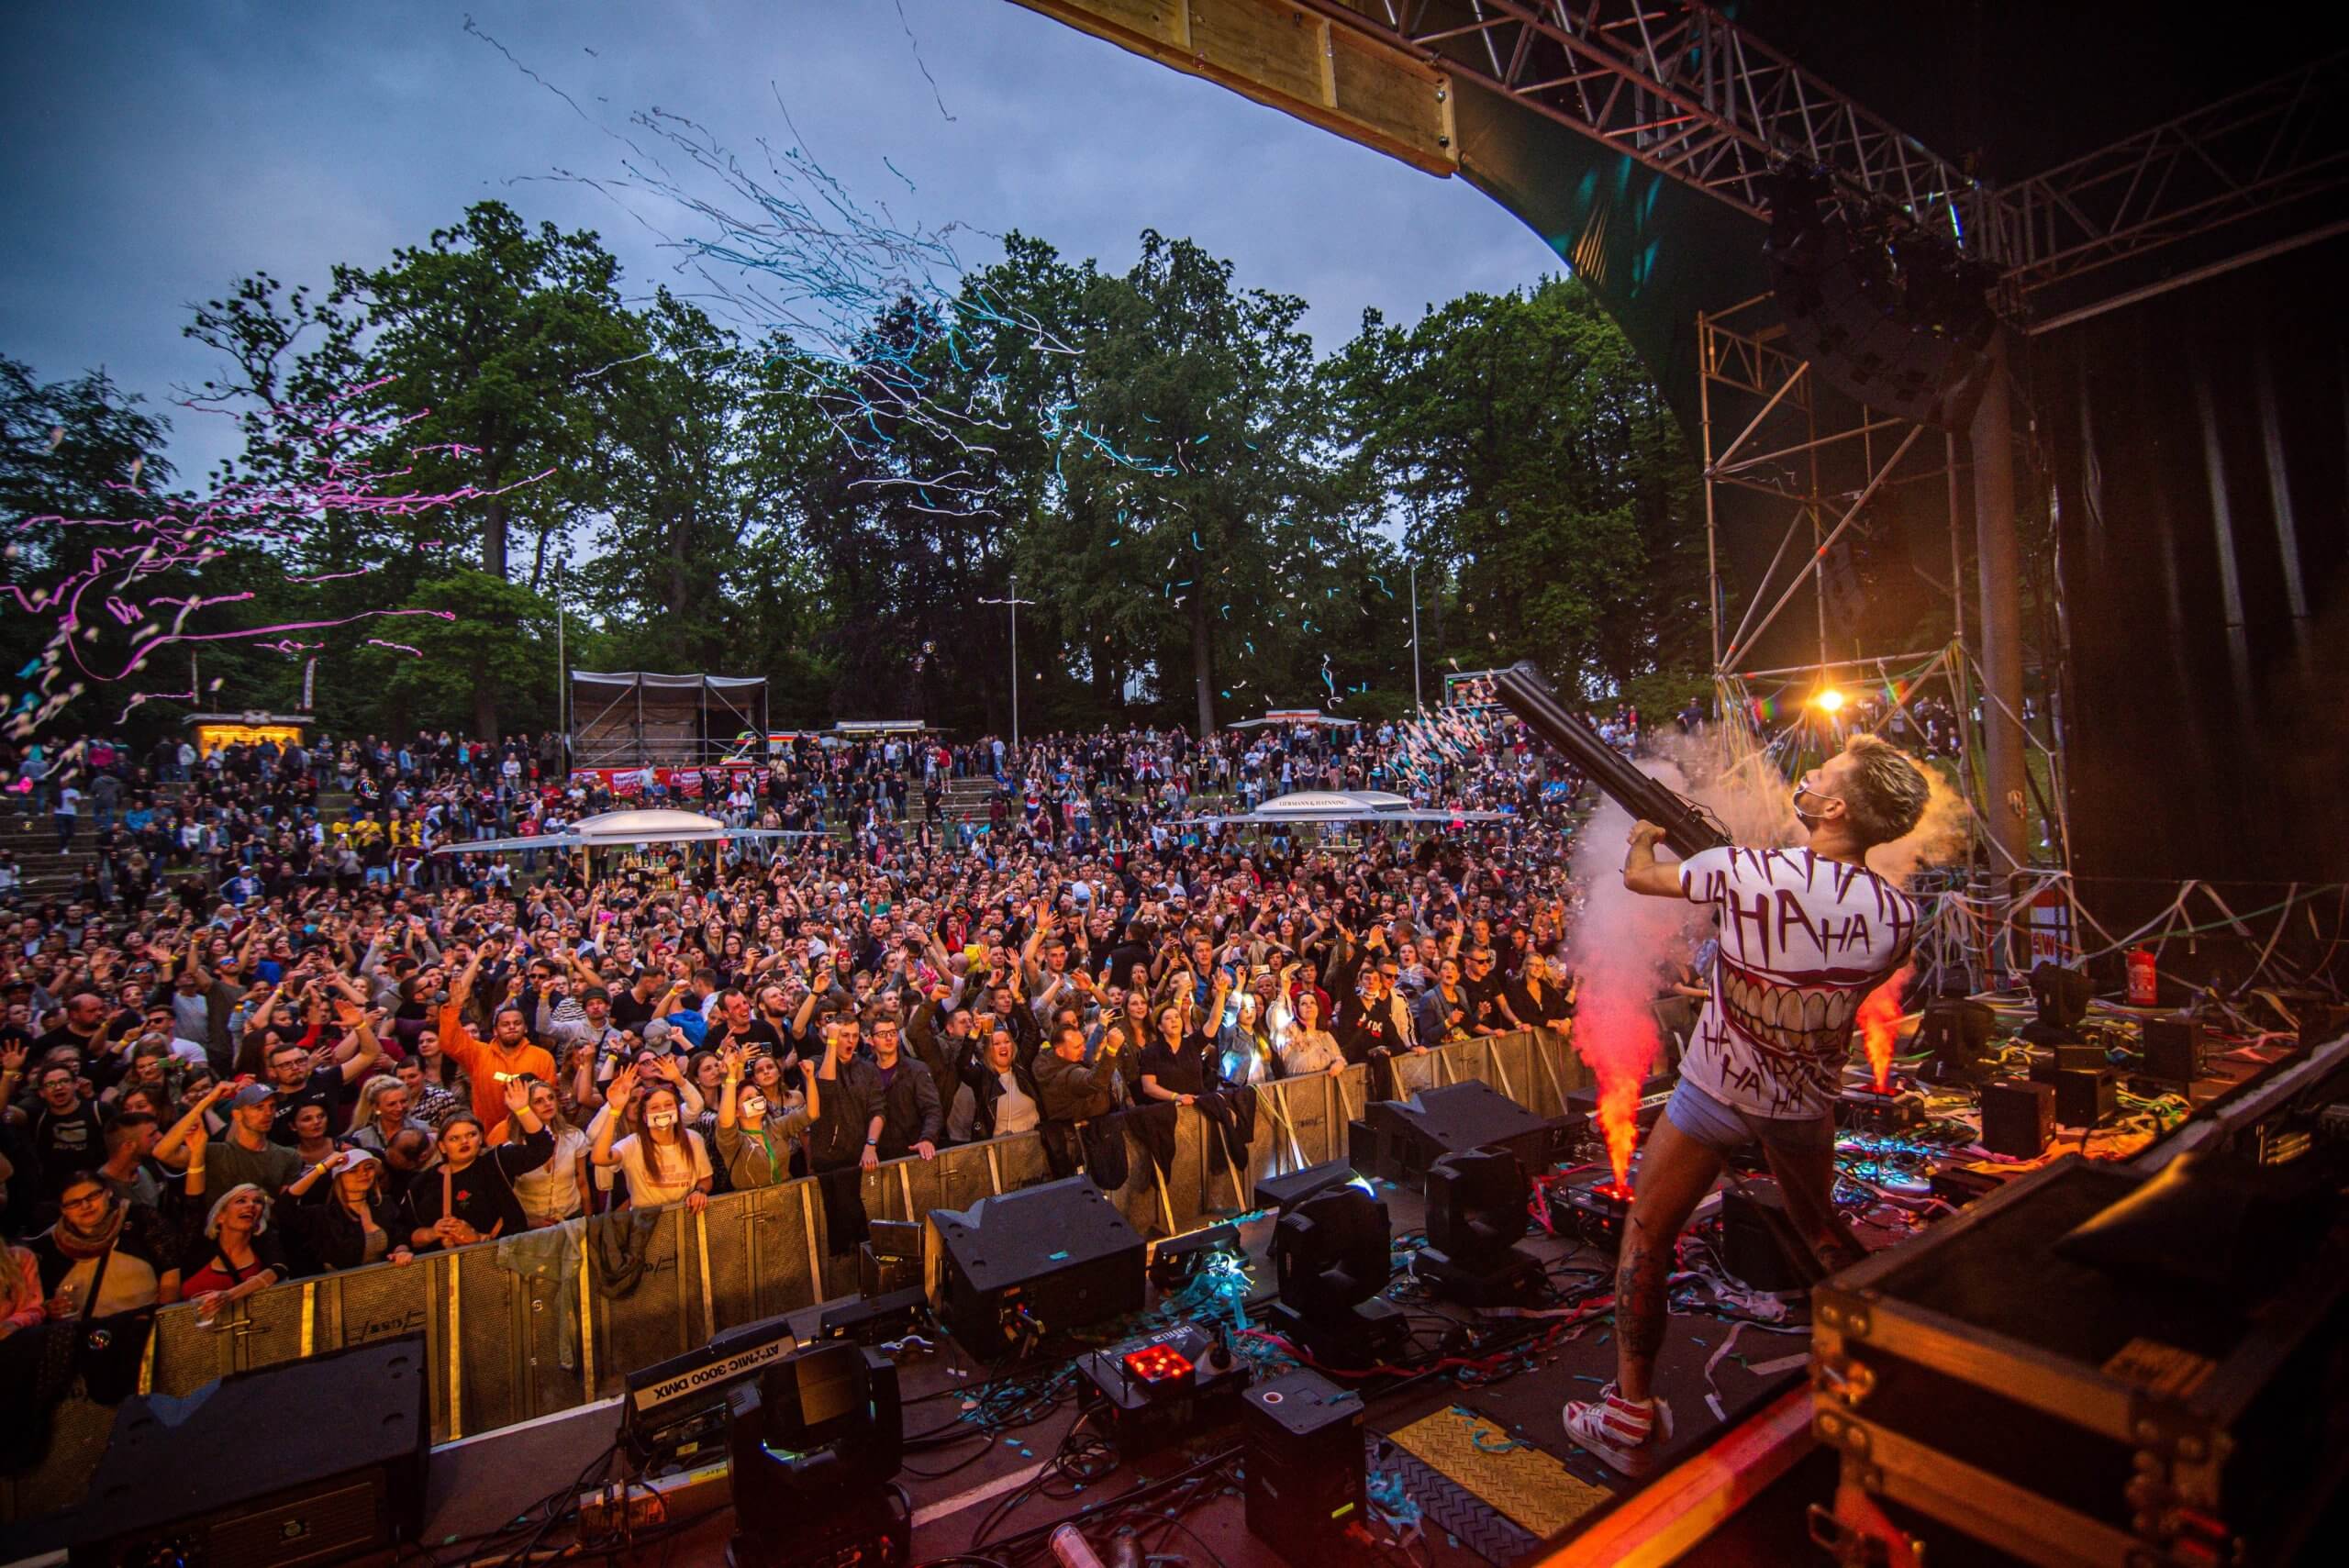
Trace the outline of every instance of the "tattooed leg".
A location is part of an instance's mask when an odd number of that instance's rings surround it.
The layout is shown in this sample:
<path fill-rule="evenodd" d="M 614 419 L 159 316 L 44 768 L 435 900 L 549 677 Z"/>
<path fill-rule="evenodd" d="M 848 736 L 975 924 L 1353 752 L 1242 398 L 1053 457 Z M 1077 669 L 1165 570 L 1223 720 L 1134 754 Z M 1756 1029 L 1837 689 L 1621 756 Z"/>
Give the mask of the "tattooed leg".
<path fill-rule="evenodd" d="M 1620 1391 L 1624 1398 L 1638 1401 L 1650 1397 L 1652 1370 L 1661 1349 L 1666 1316 L 1666 1284 L 1673 1267 L 1675 1241 L 1694 1209 L 1720 1175 L 1721 1156 L 1680 1131 L 1667 1118 L 1660 1119 L 1642 1158 L 1636 1193 L 1619 1256 L 1615 1312 Z"/>

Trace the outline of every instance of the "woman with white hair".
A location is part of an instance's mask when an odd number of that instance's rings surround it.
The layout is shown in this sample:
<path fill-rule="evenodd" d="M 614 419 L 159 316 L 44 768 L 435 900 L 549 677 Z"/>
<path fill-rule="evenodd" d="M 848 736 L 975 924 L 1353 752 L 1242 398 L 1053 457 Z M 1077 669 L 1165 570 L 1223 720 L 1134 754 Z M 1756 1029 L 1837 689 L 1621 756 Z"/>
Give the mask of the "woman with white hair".
<path fill-rule="evenodd" d="M 182 1269 L 182 1298 L 195 1302 L 199 1321 L 210 1322 L 227 1307 L 272 1285 L 289 1274 L 279 1236 L 270 1229 L 271 1203 L 267 1194 L 255 1183 L 239 1183 L 219 1196 L 209 1209 L 202 1235 L 184 1255 Z M 190 1196 L 200 1196 L 201 1176 L 191 1176 Z"/>

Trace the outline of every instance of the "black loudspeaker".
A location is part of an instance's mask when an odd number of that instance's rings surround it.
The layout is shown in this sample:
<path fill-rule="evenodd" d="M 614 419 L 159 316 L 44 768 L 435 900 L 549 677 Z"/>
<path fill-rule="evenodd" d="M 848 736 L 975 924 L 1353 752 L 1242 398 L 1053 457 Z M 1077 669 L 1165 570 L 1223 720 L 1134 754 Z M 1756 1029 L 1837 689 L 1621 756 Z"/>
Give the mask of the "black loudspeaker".
<path fill-rule="evenodd" d="M 2056 1120 L 2061 1126 L 2091 1128 L 2102 1125 L 2117 1111 L 2117 1086 L 2114 1074 L 2103 1069 L 2059 1069 L 2054 1078 Z"/>
<path fill-rule="evenodd" d="M 2202 1076 L 2209 1038 L 2202 1022 L 2188 1013 L 2148 1019 L 2143 1024 L 2143 1075 L 2149 1078 L 2183 1088 Z"/>
<path fill-rule="evenodd" d="M 1330 1563 L 1353 1560 L 1361 1550 L 1349 1540 L 1348 1529 L 1363 1520 L 1366 1486 L 1363 1400 L 1357 1393 L 1341 1389 L 1310 1370 L 1298 1370 L 1253 1386 L 1241 1396 L 1247 1529 L 1291 1564 Z"/>
<path fill-rule="evenodd" d="M 909 1556 L 910 1519 L 890 1483 L 902 1467 L 902 1410 L 896 1365 L 879 1352 L 844 1340 L 807 1345 L 729 1394 L 729 1446 L 737 1529 L 727 1556 L 735 1568 L 787 1568 L 799 1564 L 906 1562 Z"/>
<path fill-rule="evenodd" d="M 1084 1328 L 1144 1306 L 1146 1244 L 1091 1179 L 1083 1174 L 981 1200 L 966 1212 L 932 1210 L 928 1217 L 938 1231 L 945 1260 L 945 1313 L 952 1333 L 973 1355 L 990 1361 L 1019 1346 L 1031 1348 L 1048 1333 Z"/>
<path fill-rule="evenodd" d="M 1563 1139 L 1563 1128 L 1556 1120 L 1541 1117 L 1479 1080 L 1420 1091 L 1405 1100 L 1375 1101 L 1366 1106 L 1365 1119 L 1383 1141 L 1381 1175 L 1415 1188 L 1423 1187 L 1429 1168 L 1443 1155 L 1497 1146 L 1515 1154 L 1527 1172 L 1547 1171 Z"/>
<path fill-rule="evenodd" d="M 1783 1193 L 1773 1183 L 1741 1182 L 1722 1191 L 1722 1263 L 1728 1273 L 1755 1291 L 1787 1293 L 1807 1290 L 1828 1273 L 1787 1212 Z"/>
<path fill-rule="evenodd" d="M 1981 1114 L 1984 1147 L 1994 1153 L 2021 1159 L 2036 1159 L 2044 1152 L 2054 1132 L 2057 1092 L 2054 1084 L 2036 1082 L 1999 1082 L 1984 1084 L 1981 1091 Z"/>
<path fill-rule="evenodd" d="M 1855 224 L 1826 199 L 1831 190 L 1823 177 L 1793 172 L 1780 177 L 1771 205 L 1772 232 L 1764 251 L 1790 347 L 1831 384 L 1874 408 L 1943 428 L 1960 427 L 1969 418 L 1994 363 L 1986 351 L 1997 323 L 1987 301 L 1991 277 L 1944 241 Z"/>
<path fill-rule="evenodd" d="M 117 1407 L 113 1432 L 78 1513 L 70 1562 L 77 1568 L 138 1568 L 164 1563 L 203 1564 L 206 1568 L 295 1568 L 414 1546 L 422 1535 L 429 1431 L 425 1341 L 421 1335 L 407 1336 L 224 1377 L 183 1398 L 135 1396 Z"/>

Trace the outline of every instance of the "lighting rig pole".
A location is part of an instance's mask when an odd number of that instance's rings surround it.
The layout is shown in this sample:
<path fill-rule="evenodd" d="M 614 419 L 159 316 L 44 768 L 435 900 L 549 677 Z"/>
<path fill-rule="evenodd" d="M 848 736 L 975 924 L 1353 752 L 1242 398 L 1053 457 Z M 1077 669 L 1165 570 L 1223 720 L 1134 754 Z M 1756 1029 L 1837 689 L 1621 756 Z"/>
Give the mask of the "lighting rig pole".
<path fill-rule="evenodd" d="M 1016 753 L 1019 745 L 1019 688 L 1017 647 L 1017 608 L 1024 605 L 1032 605 L 1036 602 L 1017 596 L 1017 575 L 1013 573 L 1008 579 L 1008 596 L 1001 598 L 984 598 L 978 602 L 986 605 L 1001 605 L 1007 606 L 1010 620 L 1011 745 Z"/>

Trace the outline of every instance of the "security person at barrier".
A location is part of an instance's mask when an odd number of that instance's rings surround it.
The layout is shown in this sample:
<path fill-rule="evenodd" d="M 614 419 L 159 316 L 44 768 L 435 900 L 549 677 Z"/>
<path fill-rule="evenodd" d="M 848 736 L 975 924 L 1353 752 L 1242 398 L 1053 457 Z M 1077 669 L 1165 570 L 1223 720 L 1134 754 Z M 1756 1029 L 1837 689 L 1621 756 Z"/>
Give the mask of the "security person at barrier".
<path fill-rule="evenodd" d="M 1129 1049 L 1124 1028 L 1112 1024 L 1105 1034 L 1096 1061 L 1086 1062 L 1085 1031 L 1071 1026 L 1059 1030 L 1052 1051 L 1038 1058 L 1032 1069 L 1042 1115 L 1039 1131 L 1052 1176 L 1059 1180 L 1075 1173 L 1080 1160 L 1101 1190 L 1114 1193 L 1125 1187 L 1130 1169 L 1121 1116 L 1116 1114 L 1119 1067 Z"/>

